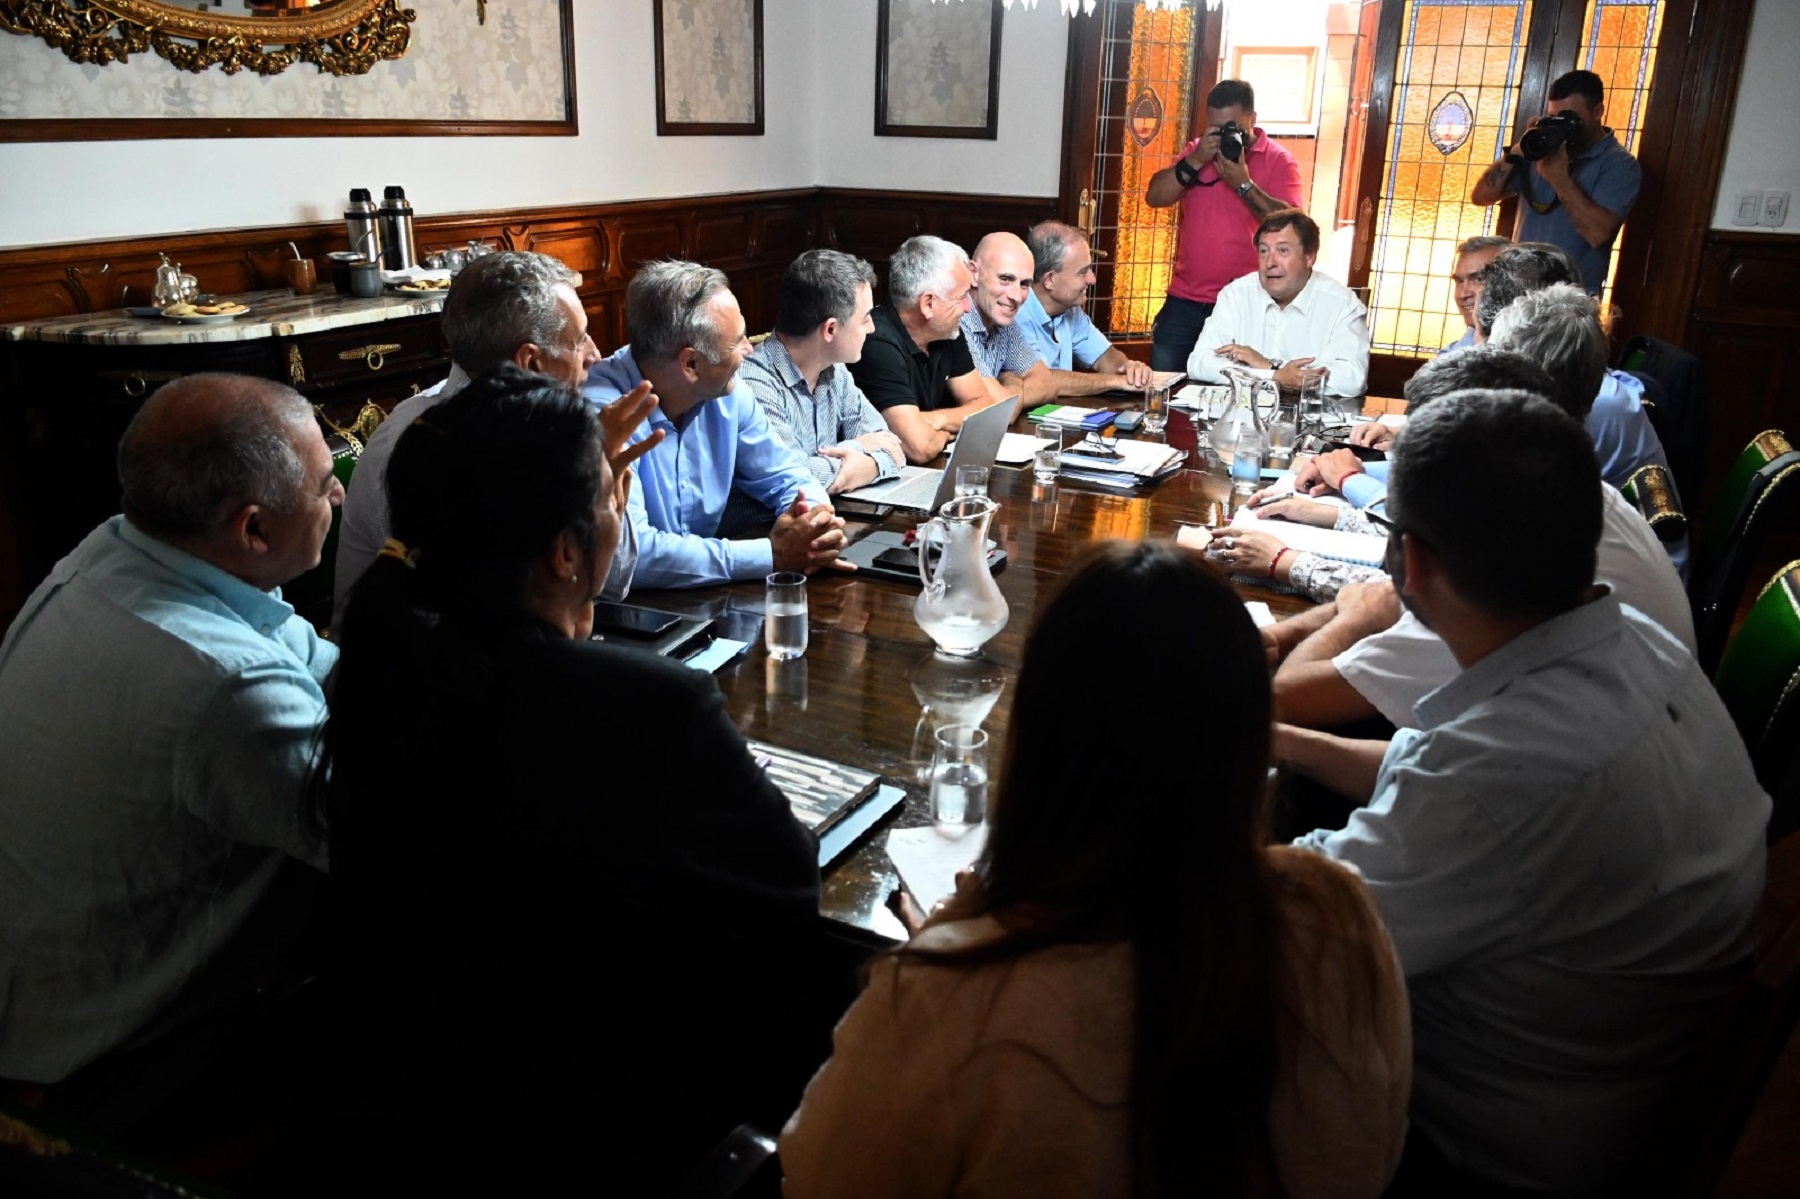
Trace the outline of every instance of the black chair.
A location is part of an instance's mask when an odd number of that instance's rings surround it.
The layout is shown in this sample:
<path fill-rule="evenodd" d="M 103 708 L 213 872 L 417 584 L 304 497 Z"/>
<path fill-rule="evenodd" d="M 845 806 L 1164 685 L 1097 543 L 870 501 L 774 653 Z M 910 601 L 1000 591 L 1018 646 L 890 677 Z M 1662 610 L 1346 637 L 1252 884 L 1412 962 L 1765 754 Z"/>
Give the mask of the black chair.
<path fill-rule="evenodd" d="M 1689 590 L 1694 615 L 1699 664 L 1710 676 L 1717 668 L 1750 570 L 1768 529 L 1789 519 L 1800 495 L 1800 455 L 1780 430 L 1768 430 L 1754 438 L 1737 460 L 1712 502 L 1699 560 L 1691 576 Z"/>
<path fill-rule="evenodd" d="M 1676 344 L 1641 334 L 1629 340 L 1621 357 L 1620 368 L 1645 382 L 1646 412 L 1661 441 L 1678 488 L 1692 500 L 1701 493 L 1709 423 L 1709 402 L 1705 376 L 1698 358 Z"/>

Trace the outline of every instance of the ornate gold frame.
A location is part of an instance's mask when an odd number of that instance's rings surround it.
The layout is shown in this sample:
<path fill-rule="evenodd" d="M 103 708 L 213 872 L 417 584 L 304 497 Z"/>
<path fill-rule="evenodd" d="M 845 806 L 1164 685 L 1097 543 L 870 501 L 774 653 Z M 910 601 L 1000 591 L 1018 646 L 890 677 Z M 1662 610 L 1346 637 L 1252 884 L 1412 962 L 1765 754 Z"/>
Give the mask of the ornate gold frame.
<path fill-rule="evenodd" d="M 261 75 L 276 75 L 298 62 L 310 62 L 323 72 L 338 76 L 367 73 L 380 60 L 401 58 L 408 48 L 415 10 L 399 8 L 397 0 L 347 0 L 325 11 L 266 18 L 206 14 L 153 0 L 0 0 L 0 30 L 39 37 L 77 63 L 105 64 L 126 59 L 150 49 L 179 68 L 199 74 L 218 64 L 229 75 L 247 69 Z"/>

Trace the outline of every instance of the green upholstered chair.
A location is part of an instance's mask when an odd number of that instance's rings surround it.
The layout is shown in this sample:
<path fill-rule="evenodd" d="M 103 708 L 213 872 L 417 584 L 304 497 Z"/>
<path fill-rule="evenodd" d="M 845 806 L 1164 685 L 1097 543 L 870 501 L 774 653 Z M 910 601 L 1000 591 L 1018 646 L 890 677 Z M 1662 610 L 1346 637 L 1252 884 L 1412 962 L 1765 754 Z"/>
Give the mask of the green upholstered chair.
<path fill-rule="evenodd" d="M 1669 468 L 1653 463 L 1640 468 L 1631 475 L 1621 489 L 1622 494 L 1643 516 L 1662 542 L 1676 542 L 1687 532 L 1688 524 Z"/>
<path fill-rule="evenodd" d="M 1791 514 L 1800 495 L 1800 454 L 1780 430 L 1768 430 L 1753 439 L 1736 461 L 1713 501 L 1697 563 L 1690 580 L 1690 597 L 1693 607 L 1700 666 L 1710 673 L 1717 667 L 1750 570 L 1768 528 Z"/>
<path fill-rule="evenodd" d="M 1800 561 L 1789 563 L 1763 589 L 1733 639 L 1713 680 L 1749 751 L 1759 782 L 1776 802 L 1769 827 L 1772 841 L 1800 824 L 1800 754 Z"/>

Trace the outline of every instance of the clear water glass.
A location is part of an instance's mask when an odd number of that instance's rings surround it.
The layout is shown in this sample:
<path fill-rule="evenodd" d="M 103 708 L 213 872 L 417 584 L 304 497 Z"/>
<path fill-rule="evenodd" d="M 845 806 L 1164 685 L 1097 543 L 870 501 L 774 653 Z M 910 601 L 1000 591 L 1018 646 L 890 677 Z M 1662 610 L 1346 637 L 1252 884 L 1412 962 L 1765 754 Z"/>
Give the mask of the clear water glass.
<path fill-rule="evenodd" d="M 1041 484 L 1054 484 L 1060 475 L 1060 457 L 1062 449 L 1062 430 L 1060 425 L 1052 422 L 1042 422 L 1039 427 L 1039 437 L 1050 440 L 1051 444 L 1038 450 L 1034 457 L 1034 481 Z"/>
<path fill-rule="evenodd" d="M 1166 427 L 1168 417 L 1169 391 L 1168 387 L 1158 387 L 1153 384 L 1145 388 L 1142 401 L 1143 415 L 1140 427 L 1145 433 L 1153 435 L 1162 433 Z"/>
<path fill-rule="evenodd" d="M 1234 492 L 1247 493 L 1257 490 L 1260 486 L 1262 462 L 1263 434 L 1255 429 L 1244 429 L 1241 433 L 1235 447 L 1230 467 L 1230 476 Z"/>
<path fill-rule="evenodd" d="M 781 661 L 797 658 L 804 654 L 808 645 L 808 611 L 805 574 L 795 572 L 775 572 L 766 577 L 764 633 L 766 650 L 770 658 Z"/>
<path fill-rule="evenodd" d="M 954 496 L 958 498 L 969 496 L 984 496 L 988 494 L 989 468 L 984 466 L 958 466 L 956 474 Z"/>
<path fill-rule="evenodd" d="M 938 729 L 934 736 L 934 753 L 930 779 L 930 796 L 934 821 L 940 825 L 963 826 L 981 823 L 985 820 L 988 784 L 988 735 L 982 728 L 964 725 L 950 725 Z"/>

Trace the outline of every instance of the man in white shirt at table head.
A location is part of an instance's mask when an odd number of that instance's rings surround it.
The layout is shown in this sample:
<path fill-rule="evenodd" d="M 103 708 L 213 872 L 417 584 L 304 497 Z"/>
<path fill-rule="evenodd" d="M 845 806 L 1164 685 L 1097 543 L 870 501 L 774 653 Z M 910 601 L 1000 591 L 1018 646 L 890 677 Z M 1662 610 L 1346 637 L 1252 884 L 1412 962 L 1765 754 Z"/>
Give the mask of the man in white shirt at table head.
<path fill-rule="evenodd" d="M 1187 372 L 1192 379 L 1214 383 L 1224 382 L 1223 370 L 1234 365 L 1269 374 L 1285 389 L 1298 390 L 1303 367 L 1326 369 L 1325 393 L 1346 398 L 1362 395 L 1367 378 L 1370 341 L 1364 306 L 1346 286 L 1313 270 L 1321 241 L 1317 225 L 1298 208 L 1283 208 L 1266 215 L 1256 230 L 1257 271 L 1226 284 L 1189 358 Z"/>
<path fill-rule="evenodd" d="M 1143 389 L 1153 376 L 1148 364 L 1128 357 L 1099 332 L 1083 308 L 1096 276 L 1090 244 L 1083 232 L 1059 221 L 1043 221 L 1029 231 L 1026 242 L 1032 254 L 1034 275 L 1014 325 L 1049 368 L 1057 395 L 1087 395 L 1120 388 Z"/>

